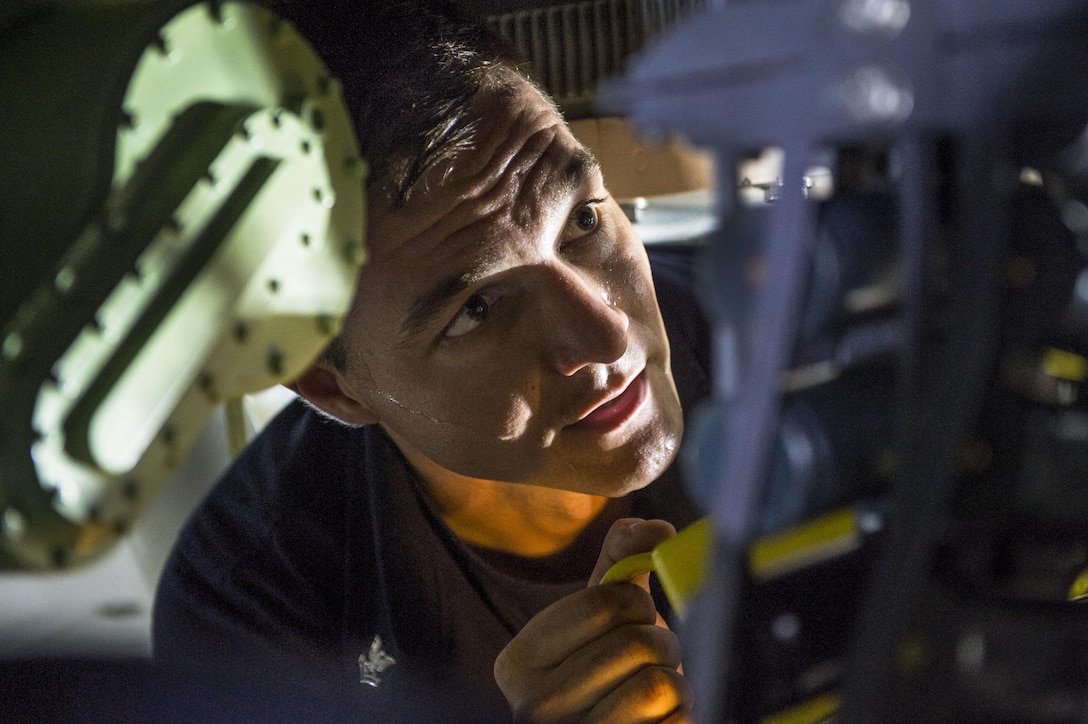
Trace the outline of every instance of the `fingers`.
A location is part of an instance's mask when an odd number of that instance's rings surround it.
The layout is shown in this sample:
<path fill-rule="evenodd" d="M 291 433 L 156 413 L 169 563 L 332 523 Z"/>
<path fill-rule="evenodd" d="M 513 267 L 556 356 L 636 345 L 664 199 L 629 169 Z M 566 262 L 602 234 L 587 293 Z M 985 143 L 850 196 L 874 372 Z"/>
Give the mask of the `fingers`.
<path fill-rule="evenodd" d="M 626 625 L 654 624 L 658 617 L 651 598 L 642 591 L 629 586 L 617 585 L 613 586 L 595 586 L 559 600 L 531 619 L 500 654 L 496 664 L 496 669 L 508 662 L 524 668 L 539 669 L 558 665 L 587 643 L 596 640 L 612 629 Z"/>
<path fill-rule="evenodd" d="M 588 588 L 561 599 L 530 620 L 497 657 L 494 676 L 519 722 L 615 722 L 668 721 L 677 724 L 690 720 L 692 695 L 680 669 L 681 653 L 678 638 L 664 626 L 648 592 L 648 580 L 637 581 L 641 586 L 624 583 L 596 585 L 607 570 L 618 560 L 649 551 L 676 533 L 666 521 L 618 520 L 607 535 Z"/>
<path fill-rule="evenodd" d="M 693 702 L 691 687 L 680 673 L 665 666 L 649 666 L 641 669 L 608 694 L 585 715 L 584 720 L 588 724 L 632 724 L 638 722 L 663 722 L 676 723 L 690 721 Z"/>
<path fill-rule="evenodd" d="M 674 633 L 651 624 L 617 627 L 577 650 L 558 665 L 536 670 L 504 671 L 512 663 L 508 660 L 496 662 L 496 679 L 507 698 L 518 721 L 537 722 L 582 721 L 589 713 L 599 721 L 633 722 L 643 720 L 655 721 L 668 715 L 688 700 L 687 685 L 676 671 L 681 655 L 679 642 Z M 614 587 L 638 590 L 626 585 L 618 585 Z"/>
<path fill-rule="evenodd" d="M 681 655 L 679 641 L 675 634 L 651 624 L 639 626 L 631 626 L 615 630 L 579 650 L 560 666 L 544 673 L 543 687 L 558 693 L 547 700 L 544 720 L 553 719 L 556 713 L 571 714 L 584 712 L 605 699 L 611 692 L 624 687 L 645 669 L 675 669 L 679 664 Z M 643 684 L 653 680 L 639 679 Z"/>
<path fill-rule="evenodd" d="M 645 520 L 628 518 L 618 520 L 613 524 L 605 538 L 600 555 L 589 581 L 590 586 L 597 585 L 607 570 L 618 561 L 629 556 L 650 551 L 660 543 L 676 534 L 675 528 L 668 522 L 660 520 Z M 637 583 L 646 588 L 645 580 L 640 579 Z"/>

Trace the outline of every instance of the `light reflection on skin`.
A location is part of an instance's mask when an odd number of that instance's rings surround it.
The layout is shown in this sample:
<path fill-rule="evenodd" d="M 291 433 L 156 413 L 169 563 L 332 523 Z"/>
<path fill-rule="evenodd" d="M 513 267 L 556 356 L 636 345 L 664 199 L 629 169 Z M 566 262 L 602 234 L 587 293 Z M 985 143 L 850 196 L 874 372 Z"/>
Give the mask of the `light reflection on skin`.
<path fill-rule="evenodd" d="M 506 481 L 594 495 L 621 496 L 654 480 L 673 459 L 682 430 L 682 417 L 670 368 L 668 343 L 657 306 L 646 252 L 619 206 L 609 195 L 594 163 L 544 97 L 521 79 L 479 95 L 478 147 L 423 179 L 424 190 L 398 209 L 372 203 L 368 221 L 369 262 L 361 270 L 356 298 L 341 330 L 350 363 L 345 371 L 334 371 L 339 398 L 326 411 L 349 422 L 382 424 L 416 469 L 449 481 Z M 614 430 L 589 429 L 572 424 L 626 388 L 640 374 L 649 388 L 644 406 Z"/>
<path fill-rule="evenodd" d="M 460 426 L 455 423 L 440 419 L 422 410 L 415 409 L 401 402 L 390 395 L 375 388 L 369 390 L 376 396 L 383 398 L 396 407 L 411 415 L 418 416 L 433 424 L 459 427 L 465 433 L 476 435 L 490 435 L 492 431 L 466 426 Z M 516 408 L 511 412 L 511 418 L 507 424 L 508 431 L 497 435 L 498 439 L 504 441 L 513 440 L 521 434 L 526 427 L 532 414 L 530 407 L 524 401 L 515 399 L 511 401 Z M 556 435 L 554 430 L 549 429 L 544 432 L 544 436 L 541 442 L 541 447 L 550 447 Z"/>

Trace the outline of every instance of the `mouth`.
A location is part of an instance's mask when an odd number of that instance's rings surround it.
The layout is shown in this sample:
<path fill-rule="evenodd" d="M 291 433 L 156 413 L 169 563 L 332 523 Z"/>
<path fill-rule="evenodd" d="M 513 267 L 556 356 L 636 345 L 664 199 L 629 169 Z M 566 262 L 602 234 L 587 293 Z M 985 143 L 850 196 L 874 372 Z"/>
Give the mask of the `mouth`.
<path fill-rule="evenodd" d="M 598 405 L 582 418 L 569 426 L 573 429 L 597 432 L 608 432 L 621 428 L 641 408 L 648 395 L 648 390 L 644 369 L 618 394 Z"/>

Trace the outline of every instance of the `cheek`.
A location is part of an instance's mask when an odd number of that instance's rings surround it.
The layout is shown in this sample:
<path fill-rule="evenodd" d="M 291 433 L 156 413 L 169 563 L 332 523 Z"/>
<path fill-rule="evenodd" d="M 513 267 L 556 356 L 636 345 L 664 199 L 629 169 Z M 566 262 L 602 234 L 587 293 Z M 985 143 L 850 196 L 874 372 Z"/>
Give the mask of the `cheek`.
<path fill-rule="evenodd" d="M 625 268 L 624 273 L 614 277 L 612 299 L 614 304 L 643 326 L 655 330 L 660 325 L 660 314 L 656 301 L 656 296 L 652 279 L 648 269 L 644 271 L 636 264 L 631 264 Z"/>
<path fill-rule="evenodd" d="M 460 370 L 414 369 L 402 365 L 400 374 L 385 375 L 376 380 L 371 395 L 377 416 L 385 423 L 393 426 L 407 438 L 426 437 L 436 442 L 443 440 L 450 446 L 473 440 L 491 440 L 512 441 L 525 436 L 532 425 L 536 408 L 535 383 L 513 383 L 496 369 L 475 370 L 470 373 Z"/>
<path fill-rule="evenodd" d="M 604 264 L 607 271 L 607 285 L 615 300 L 624 299 L 631 305 L 642 306 L 648 300 L 654 300 L 651 268 L 645 247 L 632 230 L 620 230 L 611 255 Z"/>

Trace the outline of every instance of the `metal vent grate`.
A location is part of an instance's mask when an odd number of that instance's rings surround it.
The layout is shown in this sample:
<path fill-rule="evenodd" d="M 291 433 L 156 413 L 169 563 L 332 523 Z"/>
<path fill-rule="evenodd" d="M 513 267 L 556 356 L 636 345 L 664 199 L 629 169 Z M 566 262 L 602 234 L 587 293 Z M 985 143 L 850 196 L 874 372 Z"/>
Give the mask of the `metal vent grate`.
<path fill-rule="evenodd" d="M 549 92 L 571 120 L 591 113 L 596 86 L 600 79 L 623 72 L 627 57 L 672 24 L 697 10 L 705 8 L 708 0 L 589 0 L 489 16 L 485 19 L 489 27 L 514 45 L 521 55 L 531 63 L 538 80 Z"/>

